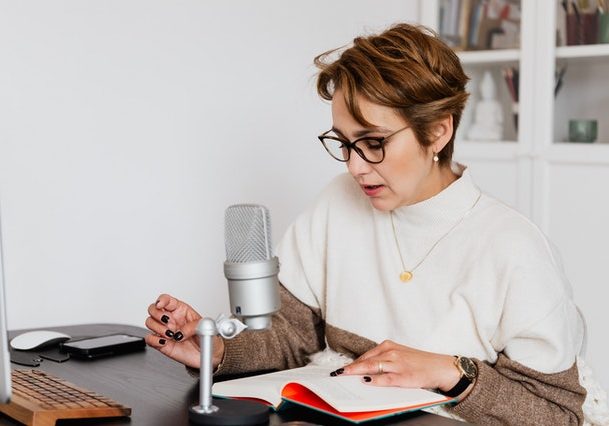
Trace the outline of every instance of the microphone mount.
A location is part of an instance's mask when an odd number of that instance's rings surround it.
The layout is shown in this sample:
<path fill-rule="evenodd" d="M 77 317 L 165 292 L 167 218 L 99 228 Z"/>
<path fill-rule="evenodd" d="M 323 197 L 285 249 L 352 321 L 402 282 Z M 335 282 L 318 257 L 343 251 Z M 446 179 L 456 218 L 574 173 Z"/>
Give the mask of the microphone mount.
<path fill-rule="evenodd" d="M 201 366 L 199 387 L 200 401 L 199 405 L 192 406 L 189 410 L 189 418 L 192 423 L 206 425 L 254 425 L 268 422 L 269 416 L 269 408 L 262 404 L 250 401 L 223 399 L 213 399 L 212 395 L 213 373 L 213 338 L 218 334 L 227 339 L 232 339 L 248 327 L 238 319 L 227 317 L 221 313 L 216 320 L 209 318 L 202 318 L 197 325 L 196 332 L 200 339 Z"/>
<path fill-rule="evenodd" d="M 235 317 L 231 318 L 221 315 L 215 320 L 206 317 L 199 322 L 196 332 L 200 339 L 201 364 L 200 375 L 200 404 L 189 408 L 189 417 L 192 423 L 210 425 L 250 425 L 268 422 L 269 416 L 268 407 L 260 403 L 233 399 L 213 399 L 211 391 L 213 378 L 212 371 L 213 337 L 219 334 L 226 339 L 233 338 L 246 328 L 254 331 L 271 328 L 272 315 L 280 309 L 280 300 L 278 280 L 279 264 L 278 257 L 272 257 L 270 216 L 267 207 L 254 204 L 239 204 L 227 207 L 225 214 L 225 240 L 227 259 L 224 265 L 224 274 L 228 281 L 229 296 L 231 312 Z"/>

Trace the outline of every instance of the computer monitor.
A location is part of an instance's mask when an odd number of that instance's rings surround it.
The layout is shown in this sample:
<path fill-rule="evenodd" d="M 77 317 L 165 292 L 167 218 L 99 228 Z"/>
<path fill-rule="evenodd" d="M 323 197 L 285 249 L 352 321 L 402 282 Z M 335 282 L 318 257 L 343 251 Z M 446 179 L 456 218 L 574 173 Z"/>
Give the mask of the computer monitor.
<path fill-rule="evenodd" d="M 5 403 L 9 402 L 11 395 L 11 381 L 10 358 L 8 346 L 6 318 L 6 308 L 4 282 L 3 256 L 2 247 L 2 240 L 1 217 L 0 220 L 0 403 Z"/>

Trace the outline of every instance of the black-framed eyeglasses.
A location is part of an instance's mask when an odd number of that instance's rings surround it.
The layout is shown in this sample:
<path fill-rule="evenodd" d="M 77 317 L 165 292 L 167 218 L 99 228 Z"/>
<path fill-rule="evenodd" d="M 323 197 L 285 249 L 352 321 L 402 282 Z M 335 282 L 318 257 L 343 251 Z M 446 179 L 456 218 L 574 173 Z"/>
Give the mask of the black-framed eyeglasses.
<path fill-rule="evenodd" d="M 389 138 L 411 126 L 405 126 L 384 137 L 378 137 L 364 136 L 351 142 L 337 135 L 332 129 L 325 132 L 321 135 L 318 138 L 328 153 L 335 159 L 341 162 L 349 162 L 351 151 L 353 150 L 363 159 L 368 163 L 377 164 L 382 162 L 385 157 L 385 146 Z"/>

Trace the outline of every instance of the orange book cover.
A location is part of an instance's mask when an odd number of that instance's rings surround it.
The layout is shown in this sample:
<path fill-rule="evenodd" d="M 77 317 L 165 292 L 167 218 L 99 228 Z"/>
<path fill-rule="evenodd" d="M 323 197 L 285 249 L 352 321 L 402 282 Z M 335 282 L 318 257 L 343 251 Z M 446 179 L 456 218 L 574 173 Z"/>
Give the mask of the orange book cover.
<path fill-rule="evenodd" d="M 283 388 L 282 395 L 284 400 L 300 405 L 346 420 L 356 423 L 379 419 L 418 410 L 436 405 L 448 403 L 452 401 L 452 399 L 438 394 L 439 400 L 432 403 L 426 403 L 391 409 L 355 412 L 340 412 L 334 408 L 313 392 L 305 387 L 297 383 L 289 383 Z"/>

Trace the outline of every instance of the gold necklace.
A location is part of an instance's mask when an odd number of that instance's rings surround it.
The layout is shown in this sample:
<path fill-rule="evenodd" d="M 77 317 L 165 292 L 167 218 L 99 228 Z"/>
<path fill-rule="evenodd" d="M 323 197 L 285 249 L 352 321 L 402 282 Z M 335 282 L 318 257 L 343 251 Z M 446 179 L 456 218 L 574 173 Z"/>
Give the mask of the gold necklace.
<path fill-rule="evenodd" d="M 480 199 L 482 194 L 480 193 L 474 203 L 454 225 L 436 241 L 420 260 L 416 263 L 414 267 L 408 270 L 405 266 L 398 239 L 393 217 L 393 211 L 390 211 L 390 218 L 394 237 L 402 267 L 402 271 L 399 276 L 400 280 L 403 282 L 408 282 L 413 278 L 415 270 L 421 265 L 439 243 L 454 229 L 469 215 Z"/>

